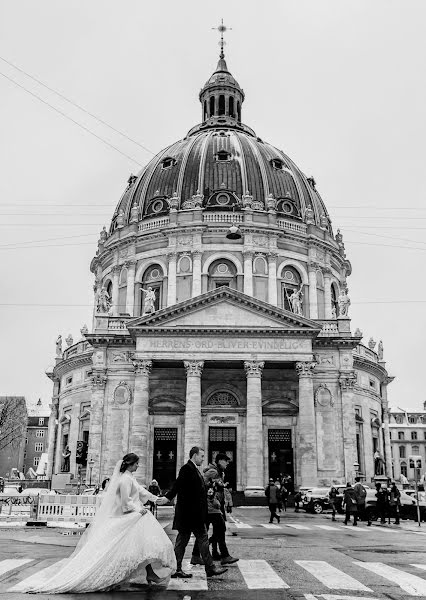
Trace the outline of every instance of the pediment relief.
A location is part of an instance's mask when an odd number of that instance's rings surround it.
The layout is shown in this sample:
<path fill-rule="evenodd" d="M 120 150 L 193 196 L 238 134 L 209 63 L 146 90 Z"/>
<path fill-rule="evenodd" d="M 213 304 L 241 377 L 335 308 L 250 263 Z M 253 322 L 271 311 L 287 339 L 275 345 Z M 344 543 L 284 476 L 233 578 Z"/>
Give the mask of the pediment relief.
<path fill-rule="evenodd" d="M 149 413 L 178 413 L 183 414 L 185 410 L 185 401 L 172 395 L 160 395 L 149 399 Z"/>
<path fill-rule="evenodd" d="M 91 410 L 88 408 L 86 408 L 79 417 L 80 421 L 89 420 L 90 420 Z"/>
<path fill-rule="evenodd" d="M 71 422 L 71 418 L 68 414 L 64 414 L 59 420 L 60 425 L 63 426 L 68 424 Z"/>
<path fill-rule="evenodd" d="M 268 398 L 262 402 L 262 408 L 263 412 L 277 412 L 289 414 L 294 414 L 298 412 L 298 405 L 295 398 L 295 394 L 290 392 L 279 397 Z"/>

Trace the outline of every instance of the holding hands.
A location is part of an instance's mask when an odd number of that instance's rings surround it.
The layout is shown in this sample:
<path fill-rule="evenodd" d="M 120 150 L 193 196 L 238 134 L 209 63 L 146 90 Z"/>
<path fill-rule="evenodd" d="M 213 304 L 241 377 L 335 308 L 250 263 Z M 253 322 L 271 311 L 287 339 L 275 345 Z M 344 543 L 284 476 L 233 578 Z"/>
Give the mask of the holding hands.
<path fill-rule="evenodd" d="M 156 504 L 161 506 L 166 504 L 170 501 L 165 497 L 161 497 L 156 500 Z"/>

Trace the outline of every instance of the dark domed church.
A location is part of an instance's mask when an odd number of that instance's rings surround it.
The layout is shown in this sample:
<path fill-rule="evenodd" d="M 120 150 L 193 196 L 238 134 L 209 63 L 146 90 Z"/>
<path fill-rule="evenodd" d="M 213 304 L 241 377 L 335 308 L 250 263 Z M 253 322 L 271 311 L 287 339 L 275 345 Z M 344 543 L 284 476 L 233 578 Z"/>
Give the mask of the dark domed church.
<path fill-rule="evenodd" d="M 136 175 L 131 175 L 115 210 L 109 229 L 103 229 L 90 267 L 96 279 L 92 330 L 82 329 L 83 339 L 58 354 L 51 376 L 54 389 L 49 435 L 49 475 L 66 471 L 97 483 L 110 474 L 118 458 L 131 450 L 141 455 L 137 477 L 145 485 L 154 477 L 164 490 L 170 486 L 193 444 L 203 446 L 209 461 L 222 451 L 231 459 L 227 475 L 231 487 L 249 497 L 261 495 L 269 477 L 290 476 L 296 486 L 327 485 L 351 480 L 356 472 L 369 481 L 378 470 L 391 474 L 387 386 L 390 381 L 381 352 L 361 344 L 362 332 L 352 332 L 347 281 L 352 271 L 339 230 L 333 231 L 330 216 L 312 178 L 306 177 L 287 155 L 262 139 L 243 120 L 244 92 L 229 70 L 222 50 L 216 69 L 199 94 L 202 122 L 189 130 L 185 137 L 162 150 Z M 64 468 L 65 448 L 72 453 Z"/>

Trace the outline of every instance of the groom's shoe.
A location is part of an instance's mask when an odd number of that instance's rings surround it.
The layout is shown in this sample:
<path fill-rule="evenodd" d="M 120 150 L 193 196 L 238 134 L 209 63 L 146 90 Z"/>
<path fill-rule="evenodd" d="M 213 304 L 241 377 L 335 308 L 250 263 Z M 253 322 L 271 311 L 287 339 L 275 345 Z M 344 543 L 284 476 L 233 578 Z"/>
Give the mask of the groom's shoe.
<path fill-rule="evenodd" d="M 171 575 L 171 578 L 192 578 L 192 574 L 188 573 L 186 573 L 180 569 Z"/>
<path fill-rule="evenodd" d="M 228 565 L 236 563 L 239 559 L 231 556 L 228 556 L 221 559 L 221 565 Z"/>
<path fill-rule="evenodd" d="M 201 557 L 200 557 L 193 555 L 192 556 L 190 562 L 191 565 L 204 565 L 204 562 Z"/>
<path fill-rule="evenodd" d="M 219 568 L 214 565 L 212 567 L 206 570 L 206 576 L 209 577 L 217 576 L 221 575 L 227 571 L 229 569 L 223 568 Z"/>

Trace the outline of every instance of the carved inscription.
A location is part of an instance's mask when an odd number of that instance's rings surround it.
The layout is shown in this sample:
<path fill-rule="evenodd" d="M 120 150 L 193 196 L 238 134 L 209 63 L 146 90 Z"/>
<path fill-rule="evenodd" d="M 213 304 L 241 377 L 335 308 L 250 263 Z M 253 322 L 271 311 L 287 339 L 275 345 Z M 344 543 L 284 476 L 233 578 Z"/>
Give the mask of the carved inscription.
<path fill-rule="evenodd" d="M 310 352 L 310 344 L 309 340 L 297 339 L 292 338 L 286 339 L 246 339 L 224 338 L 203 338 L 147 338 L 138 340 L 138 350 L 153 351 L 184 351 L 188 352 L 200 350 L 219 351 L 278 352 L 293 352 L 297 351 Z"/>

